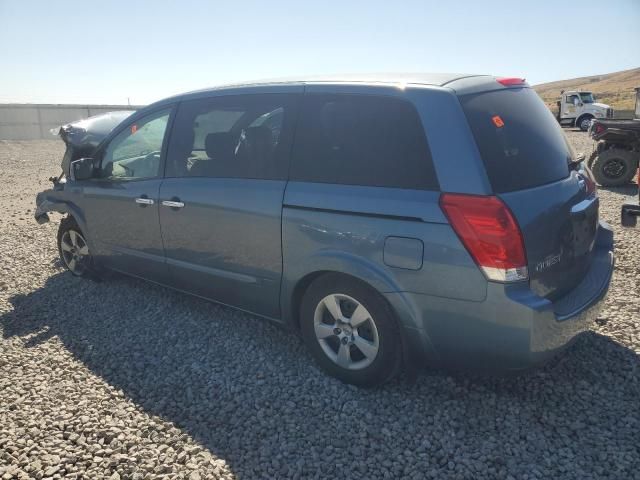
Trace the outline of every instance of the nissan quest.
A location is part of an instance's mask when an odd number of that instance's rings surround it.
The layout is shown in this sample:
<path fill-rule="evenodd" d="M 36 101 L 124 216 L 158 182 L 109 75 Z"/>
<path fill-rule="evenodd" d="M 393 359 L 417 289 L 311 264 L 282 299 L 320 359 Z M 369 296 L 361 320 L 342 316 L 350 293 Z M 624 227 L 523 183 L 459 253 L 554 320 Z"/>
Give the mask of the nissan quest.
<path fill-rule="evenodd" d="M 63 265 L 75 276 L 95 277 L 114 270 L 274 320 L 298 332 L 320 368 L 344 382 L 368 387 L 387 381 L 404 368 L 431 366 L 496 373 L 524 370 L 545 362 L 571 343 L 597 316 L 609 286 L 614 265 L 612 229 L 598 218 L 599 201 L 593 177 L 569 145 L 553 115 L 523 79 L 477 75 L 423 74 L 351 76 L 270 81 L 227 86 L 175 96 L 134 112 L 100 119 L 102 135 L 90 135 L 91 121 L 59 132 L 67 144 L 62 173 L 51 188 L 37 195 L 35 218 L 46 223 L 49 211 L 63 213 L 56 240 Z M 92 138 L 90 147 L 70 139 Z"/>

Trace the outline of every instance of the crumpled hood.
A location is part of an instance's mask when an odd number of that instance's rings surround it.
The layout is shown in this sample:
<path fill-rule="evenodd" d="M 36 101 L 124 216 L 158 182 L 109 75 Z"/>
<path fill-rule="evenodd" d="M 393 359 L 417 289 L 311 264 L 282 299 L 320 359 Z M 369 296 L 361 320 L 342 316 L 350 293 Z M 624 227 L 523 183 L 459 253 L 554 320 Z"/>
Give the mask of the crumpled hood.
<path fill-rule="evenodd" d="M 119 124 L 126 118 L 131 115 L 135 111 L 116 111 L 94 116 L 58 127 L 51 130 L 52 134 L 60 136 L 67 146 L 61 165 L 63 171 L 67 176 L 70 164 L 73 161 L 83 157 L 89 157 L 94 153 L 96 148 L 105 137 Z"/>

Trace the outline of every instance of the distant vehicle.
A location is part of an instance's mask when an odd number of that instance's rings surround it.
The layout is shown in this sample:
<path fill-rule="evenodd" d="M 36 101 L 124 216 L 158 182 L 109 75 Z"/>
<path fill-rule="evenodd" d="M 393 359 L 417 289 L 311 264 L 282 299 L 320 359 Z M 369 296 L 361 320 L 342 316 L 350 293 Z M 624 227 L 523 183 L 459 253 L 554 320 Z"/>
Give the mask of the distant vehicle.
<path fill-rule="evenodd" d="M 614 110 L 608 105 L 600 103 L 596 103 L 594 94 L 589 91 L 575 91 L 562 91 L 560 99 L 557 103 L 558 108 L 557 119 L 561 126 L 570 127 L 576 127 L 586 132 L 592 119 L 613 118 L 614 114 Z"/>
<path fill-rule="evenodd" d="M 640 86 L 636 89 L 636 101 L 634 118 L 629 120 L 597 119 L 592 122 L 589 131 L 591 138 L 597 142 L 596 146 L 588 161 L 588 165 L 591 169 L 596 180 L 602 186 L 621 186 L 632 180 L 639 165 L 640 157 Z"/>
<path fill-rule="evenodd" d="M 552 114 L 523 79 L 435 74 L 430 75 L 342 77 L 238 85 L 184 94 L 143 108 L 117 126 L 88 157 L 71 162 L 67 182 L 56 182 L 53 189 L 38 193 L 35 218 L 44 223 L 50 210 L 67 214 L 59 226 L 57 241 L 62 262 L 77 277 L 111 269 L 267 317 L 299 331 L 313 357 L 324 370 L 343 381 L 366 386 L 385 382 L 404 366 L 428 364 L 495 372 L 521 370 L 548 360 L 588 326 L 600 311 L 613 271 L 613 232 L 597 219 L 599 201 L 593 179 L 573 153 Z"/>

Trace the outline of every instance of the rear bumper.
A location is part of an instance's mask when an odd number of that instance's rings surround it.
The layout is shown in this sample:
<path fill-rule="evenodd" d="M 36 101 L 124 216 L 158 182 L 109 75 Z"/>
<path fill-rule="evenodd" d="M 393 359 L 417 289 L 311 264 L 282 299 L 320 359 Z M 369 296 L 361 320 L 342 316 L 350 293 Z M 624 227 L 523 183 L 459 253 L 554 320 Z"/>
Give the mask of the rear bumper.
<path fill-rule="evenodd" d="M 607 225 L 601 224 L 590 270 L 580 284 L 563 298 L 552 302 L 535 294 L 526 282 L 510 284 L 488 283 L 486 298 L 481 303 L 399 292 L 386 295 L 405 326 L 405 342 L 414 361 L 421 364 L 427 363 L 451 368 L 496 373 L 527 369 L 545 362 L 568 345 L 595 320 L 600 311 L 610 283 L 614 265 L 612 231 Z"/>

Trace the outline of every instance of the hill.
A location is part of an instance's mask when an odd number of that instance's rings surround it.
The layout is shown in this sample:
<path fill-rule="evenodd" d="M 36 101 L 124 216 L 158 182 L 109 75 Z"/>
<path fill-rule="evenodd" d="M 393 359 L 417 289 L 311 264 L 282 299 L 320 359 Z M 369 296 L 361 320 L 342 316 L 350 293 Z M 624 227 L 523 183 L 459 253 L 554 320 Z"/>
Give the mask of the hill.
<path fill-rule="evenodd" d="M 555 109 L 555 105 L 561 90 L 588 90 L 594 93 L 597 101 L 603 103 L 611 105 L 615 110 L 633 110 L 635 103 L 635 92 L 634 87 L 640 87 L 640 67 L 630 70 L 600 75 L 551 82 L 532 86 L 547 104 Z"/>

